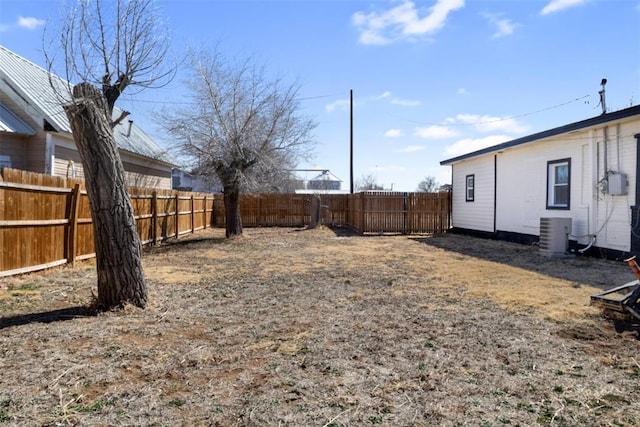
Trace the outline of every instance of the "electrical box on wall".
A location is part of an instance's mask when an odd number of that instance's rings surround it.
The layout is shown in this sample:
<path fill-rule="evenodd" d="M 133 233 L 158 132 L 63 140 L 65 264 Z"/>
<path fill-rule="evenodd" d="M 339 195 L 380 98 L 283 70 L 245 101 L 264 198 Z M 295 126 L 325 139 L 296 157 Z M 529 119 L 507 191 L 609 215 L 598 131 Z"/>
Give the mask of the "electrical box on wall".
<path fill-rule="evenodd" d="M 608 176 L 608 184 L 607 193 L 611 195 L 623 195 L 627 194 L 628 182 L 627 178 L 627 174 L 613 173 Z"/>

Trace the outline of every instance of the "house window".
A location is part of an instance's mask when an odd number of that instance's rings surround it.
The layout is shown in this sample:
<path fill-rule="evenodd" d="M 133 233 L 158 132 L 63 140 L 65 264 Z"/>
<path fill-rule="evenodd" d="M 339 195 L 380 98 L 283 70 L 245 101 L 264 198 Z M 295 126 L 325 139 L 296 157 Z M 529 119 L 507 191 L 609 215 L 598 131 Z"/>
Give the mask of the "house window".
<path fill-rule="evenodd" d="M 562 160 L 549 161 L 547 164 L 547 209 L 564 209 L 568 210 L 570 207 L 570 172 L 571 163 L 570 159 L 560 159 Z"/>
<path fill-rule="evenodd" d="M 465 199 L 467 202 L 472 201 L 474 201 L 475 191 L 475 175 L 467 175 L 466 178 L 466 184 Z"/>

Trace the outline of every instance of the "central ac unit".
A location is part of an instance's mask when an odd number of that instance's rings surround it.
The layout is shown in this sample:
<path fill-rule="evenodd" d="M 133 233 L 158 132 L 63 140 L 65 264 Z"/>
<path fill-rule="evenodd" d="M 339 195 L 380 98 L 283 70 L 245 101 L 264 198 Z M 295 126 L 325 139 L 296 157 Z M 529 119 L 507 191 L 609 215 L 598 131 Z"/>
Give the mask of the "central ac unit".
<path fill-rule="evenodd" d="M 540 218 L 540 230 L 539 245 L 540 251 L 549 256 L 560 256 L 565 254 L 568 249 L 568 238 L 571 233 L 572 222 L 571 218 Z"/>

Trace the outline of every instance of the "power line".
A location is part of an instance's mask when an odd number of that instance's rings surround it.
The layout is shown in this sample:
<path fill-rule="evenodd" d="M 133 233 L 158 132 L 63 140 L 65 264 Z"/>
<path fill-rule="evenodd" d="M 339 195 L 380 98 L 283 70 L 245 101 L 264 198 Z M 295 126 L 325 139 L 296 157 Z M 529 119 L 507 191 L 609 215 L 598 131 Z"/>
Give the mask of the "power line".
<path fill-rule="evenodd" d="M 459 126 L 473 126 L 483 124 L 487 124 L 500 122 L 528 116 L 536 114 L 542 112 L 558 108 L 584 99 L 589 97 L 592 95 L 584 95 L 584 96 L 576 98 L 572 100 L 555 105 L 530 112 L 489 120 L 469 122 L 467 123 L 430 123 L 408 119 L 402 118 L 403 120 L 414 123 L 423 125 L 456 127 Z"/>

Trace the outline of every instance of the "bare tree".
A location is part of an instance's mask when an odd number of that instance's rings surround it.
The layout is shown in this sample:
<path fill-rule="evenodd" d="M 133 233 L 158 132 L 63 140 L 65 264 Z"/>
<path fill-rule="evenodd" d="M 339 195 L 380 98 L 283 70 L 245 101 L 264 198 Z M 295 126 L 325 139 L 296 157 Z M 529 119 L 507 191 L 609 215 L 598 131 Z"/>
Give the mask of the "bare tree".
<path fill-rule="evenodd" d="M 378 184 L 376 178 L 371 174 L 367 175 L 363 175 L 356 183 L 356 187 L 358 191 L 384 190 L 384 187 L 382 185 Z"/>
<path fill-rule="evenodd" d="M 438 192 L 450 192 L 452 189 L 452 185 L 450 184 L 443 184 L 438 188 Z"/>
<path fill-rule="evenodd" d="M 129 87 L 138 89 L 165 84 L 172 74 L 172 70 L 161 72 L 169 44 L 159 20 L 152 0 L 119 0 L 115 1 L 79 0 L 75 7 L 68 9 L 58 34 L 67 80 L 79 82 L 73 88 L 70 100 L 64 106 L 83 165 L 93 224 L 97 264 L 97 306 L 107 309 L 130 303 L 143 308 L 147 302 L 147 290 L 141 261 L 142 251 L 131 202 L 127 189 L 125 175 L 112 129 L 130 113 L 123 111 L 114 114 L 115 104 L 121 94 Z M 47 54 L 47 63 L 50 70 L 54 69 L 55 57 Z M 53 90 L 59 90 L 59 85 L 52 82 Z"/>
<path fill-rule="evenodd" d="M 286 84 L 279 78 L 269 79 L 265 68 L 257 66 L 249 59 L 239 62 L 227 61 L 219 52 L 194 52 L 190 53 L 192 74 L 187 83 L 189 88 L 192 105 L 162 114 L 162 125 L 179 142 L 181 151 L 209 173 L 218 177 L 223 186 L 226 227 L 226 237 L 242 235 L 242 225 L 239 207 L 239 195 L 243 189 L 258 187 L 262 178 L 291 167 L 297 159 L 308 155 L 313 141 L 311 133 L 315 126 L 314 122 L 300 114 L 300 106 L 297 98 L 298 84 Z"/>
<path fill-rule="evenodd" d="M 416 191 L 421 192 L 427 192 L 429 193 L 438 191 L 439 185 L 436 180 L 435 177 L 431 176 L 427 176 L 426 178 L 419 182 L 419 183 Z"/>

